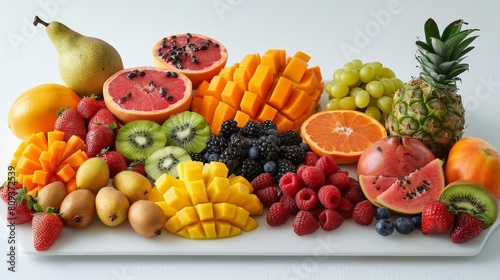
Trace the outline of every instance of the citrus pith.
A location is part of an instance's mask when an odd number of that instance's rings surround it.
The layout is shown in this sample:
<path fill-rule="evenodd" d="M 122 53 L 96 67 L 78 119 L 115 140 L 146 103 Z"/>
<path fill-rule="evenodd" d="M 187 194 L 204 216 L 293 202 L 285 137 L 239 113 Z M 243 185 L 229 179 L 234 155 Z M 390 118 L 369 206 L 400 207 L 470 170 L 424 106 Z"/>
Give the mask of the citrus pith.
<path fill-rule="evenodd" d="M 331 155 L 338 164 L 347 164 L 357 162 L 364 150 L 374 142 L 387 136 L 387 131 L 379 121 L 361 112 L 350 110 L 336 110 L 332 111 L 326 111 L 317 113 L 309 117 L 301 126 L 301 135 L 304 140 L 317 155 Z"/>

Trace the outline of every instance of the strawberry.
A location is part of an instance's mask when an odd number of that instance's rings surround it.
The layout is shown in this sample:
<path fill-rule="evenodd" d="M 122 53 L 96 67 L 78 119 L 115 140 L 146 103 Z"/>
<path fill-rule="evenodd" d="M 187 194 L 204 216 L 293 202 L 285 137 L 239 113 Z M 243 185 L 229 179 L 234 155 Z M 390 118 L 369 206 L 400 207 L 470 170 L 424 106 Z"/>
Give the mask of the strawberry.
<path fill-rule="evenodd" d="M 144 176 L 147 176 L 147 174 L 145 170 L 144 162 L 143 160 L 140 160 L 132 162 L 128 168 L 128 170 L 130 170 L 138 173 Z"/>
<path fill-rule="evenodd" d="M 92 118 L 96 113 L 96 112 L 105 107 L 104 103 L 98 100 L 96 95 L 91 95 L 93 96 L 84 97 L 78 102 L 77 106 L 77 110 L 80 115 L 86 120 L 88 120 Z"/>
<path fill-rule="evenodd" d="M 96 127 L 99 126 L 105 126 L 110 127 L 114 122 L 114 132 L 117 133 L 119 128 L 119 124 L 117 120 L 111 112 L 106 108 L 103 108 L 98 111 L 95 114 L 89 121 L 88 126 L 88 131 L 90 131 Z"/>
<path fill-rule="evenodd" d="M 62 231 L 63 227 L 63 222 L 59 215 L 59 214 L 52 213 L 53 209 L 52 207 L 48 207 L 45 212 L 36 212 L 33 217 L 32 224 L 34 247 L 37 251 L 47 251 L 55 242 Z"/>
<path fill-rule="evenodd" d="M 275 227 L 283 224 L 287 222 L 290 216 L 287 208 L 284 203 L 280 202 L 277 202 L 272 204 L 269 208 L 267 212 L 266 220 L 269 226 Z"/>
<path fill-rule="evenodd" d="M 83 118 L 76 109 L 70 108 L 66 108 L 59 112 L 58 113 L 58 117 L 54 125 L 55 130 L 63 131 L 65 133 L 64 138 L 66 142 L 73 134 L 79 137 L 83 140 L 85 140 L 87 132 L 85 125 L 85 122 Z"/>
<path fill-rule="evenodd" d="M 102 158 L 106 161 L 110 172 L 110 178 L 112 178 L 118 173 L 124 170 L 128 170 L 128 165 L 124 156 L 120 153 L 116 151 L 106 151 L 97 155 Z"/>
<path fill-rule="evenodd" d="M 316 231 L 320 227 L 318 222 L 310 211 L 300 210 L 295 217 L 293 223 L 293 229 L 295 233 L 299 236 L 310 234 Z"/>
<path fill-rule="evenodd" d="M 360 225 L 367 226 L 371 224 L 374 218 L 375 214 L 375 208 L 374 208 L 372 203 L 368 200 L 363 200 L 354 206 L 352 216 L 355 222 Z"/>
<path fill-rule="evenodd" d="M 2 189 L 7 192 L 7 199 L 6 203 L 8 204 L 7 211 L 7 221 L 11 223 L 20 224 L 26 223 L 32 220 L 32 215 L 34 211 L 33 206 L 34 200 L 32 196 L 28 194 L 28 190 L 27 187 L 23 187 L 19 184 L 17 182 L 14 186 L 10 185 L 4 186 Z"/>
<path fill-rule="evenodd" d="M 115 137 L 113 130 L 114 128 L 113 124 L 109 126 L 96 126 L 91 130 L 87 133 L 85 142 L 87 146 L 86 148 L 86 152 L 89 158 L 100 154 L 103 149 L 108 149 L 114 143 Z"/>
<path fill-rule="evenodd" d="M 447 205 L 440 201 L 434 201 L 426 204 L 422 210 L 421 225 L 421 233 L 426 234 L 443 233 L 447 231 L 452 227 L 454 219 L 454 213 L 450 211 Z"/>
<path fill-rule="evenodd" d="M 17 193 L 18 188 L 19 189 L 22 189 L 22 185 L 18 183 L 16 183 L 14 184 L 5 182 L 0 188 L 0 196 L 5 203 L 8 204 L 9 200 L 12 198 L 14 198 Z"/>
<path fill-rule="evenodd" d="M 456 214 L 453 226 L 450 235 L 451 241 L 454 243 L 464 243 L 469 241 L 473 239 L 481 234 L 483 230 L 483 222 L 477 218 L 468 213 L 462 212 Z"/>

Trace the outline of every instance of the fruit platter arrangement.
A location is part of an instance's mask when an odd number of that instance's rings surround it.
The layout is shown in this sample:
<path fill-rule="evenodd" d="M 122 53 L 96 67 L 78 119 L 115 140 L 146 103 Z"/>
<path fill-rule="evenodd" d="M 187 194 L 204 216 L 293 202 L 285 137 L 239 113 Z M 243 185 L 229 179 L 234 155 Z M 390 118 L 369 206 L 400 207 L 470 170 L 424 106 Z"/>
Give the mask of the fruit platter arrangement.
<path fill-rule="evenodd" d="M 500 151 L 479 137 L 463 137 L 466 124 L 464 109 L 456 83 L 469 66 L 463 61 L 473 48 L 479 29 L 466 29 L 463 20 L 456 20 L 441 30 L 432 18 L 424 22 L 424 39 L 416 41 L 416 58 L 421 73 L 405 82 L 381 62 L 346 61 L 325 80 L 325 70 L 309 64 L 312 55 L 299 51 L 291 53 L 284 49 L 270 49 L 262 53 L 251 52 L 231 64 L 224 42 L 196 33 L 170 34 L 151 44 L 152 65 L 124 68 L 120 54 L 104 40 L 83 35 L 56 21 L 46 22 L 36 16 L 33 24 L 45 29 L 59 56 L 59 73 L 63 83 L 42 83 L 21 93 L 10 107 L 7 124 L 20 143 L 11 157 L 6 178 L 0 190 L 3 202 L 2 218 L 20 232 L 20 243 L 24 252 L 43 255 L 111 254 L 230 255 L 471 255 L 478 254 L 498 223 L 498 200 L 500 196 Z"/>

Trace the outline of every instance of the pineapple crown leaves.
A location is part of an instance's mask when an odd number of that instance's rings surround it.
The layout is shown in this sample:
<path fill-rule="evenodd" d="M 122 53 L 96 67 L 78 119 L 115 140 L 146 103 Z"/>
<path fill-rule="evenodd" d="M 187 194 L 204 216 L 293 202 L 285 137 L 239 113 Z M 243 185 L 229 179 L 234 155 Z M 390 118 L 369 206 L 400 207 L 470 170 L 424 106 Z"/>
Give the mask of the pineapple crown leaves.
<path fill-rule="evenodd" d="M 420 65 L 422 71 L 420 75 L 429 85 L 438 88 L 443 88 L 447 86 L 456 86 L 456 81 L 460 81 L 459 75 L 468 70 L 468 64 L 462 63 L 466 55 L 475 47 L 470 45 L 478 36 L 467 37 L 472 33 L 480 29 L 468 29 L 462 30 L 462 26 L 468 24 L 460 19 L 451 23 L 445 28 L 441 34 L 435 21 L 431 18 L 424 23 L 425 41 L 416 41 L 417 49 L 417 54 L 416 58 Z"/>

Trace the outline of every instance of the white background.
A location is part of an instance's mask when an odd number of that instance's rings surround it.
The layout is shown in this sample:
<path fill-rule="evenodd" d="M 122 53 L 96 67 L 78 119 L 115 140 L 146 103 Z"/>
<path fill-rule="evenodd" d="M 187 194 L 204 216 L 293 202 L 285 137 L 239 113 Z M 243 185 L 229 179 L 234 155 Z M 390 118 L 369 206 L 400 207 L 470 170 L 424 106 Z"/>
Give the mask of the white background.
<path fill-rule="evenodd" d="M 237 62 L 247 53 L 263 52 L 270 48 L 285 48 L 289 54 L 301 50 L 311 55 L 310 65 L 320 65 L 324 79 L 331 79 L 334 70 L 353 58 L 361 58 L 364 62 L 379 61 L 393 70 L 404 82 L 417 74 L 414 40 L 423 36 L 423 23 L 431 16 L 443 27 L 455 19 L 461 18 L 470 23 L 469 28 L 480 28 L 480 38 L 475 41 L 476 49 L 469 54 L 470 71 L 461 75 L 463 82 L 459 85 L 467 114 L 465 135 L 481 137 L 500 149 L 500 139 L 497 122 L 500 115 L 500 74 L 498 68 L 500 43 L 498 27 L 500 23 L 498 12 L 500 5 L 493 1 L 422 1 L 400 0 L 334 1 L 209 0 L 203 1 L 110 1 L 40 0 L 36 1 L 11 1 L 0 10 L 0 76 L 1 88 L 0 133 L 2 140 L 0 146 L 1 167 L 6 169 L 10 156 L 20 141 L 9 132 L 6 120 L 9 107 L 17 96 L 27 89 L 46 82 L 62 83 L 57 72 L 57 55 L 41 25 L 36 28 L 30 25 L 35 14 L 48 21 L 58 20 L 83 34 L 104 39 L 113 45 L 121 54 L 125 67 L 152 65 L 151 48 L 156 41 L 167 35 L 189 32 L 205 34 L 221 41 L 229 51 L 228 65 Z M 40 279 L 205 279 L 209 278 L 224 279 L 348 279 L 496 279 L 500 272 L 500 231 L 493 232 L 479 256 L 471 257 L 329 257 L 318 262 L 304 257 L 273 257 L 259 256 L 237 257 L 207 257 L 119 256 L 43 257 L 18 254 L 17 273 L 9 273 L 5 262 L 6 232 L 4 227 L 0 231 L 0 279 L 25 279 L 36 276 Z"/>

